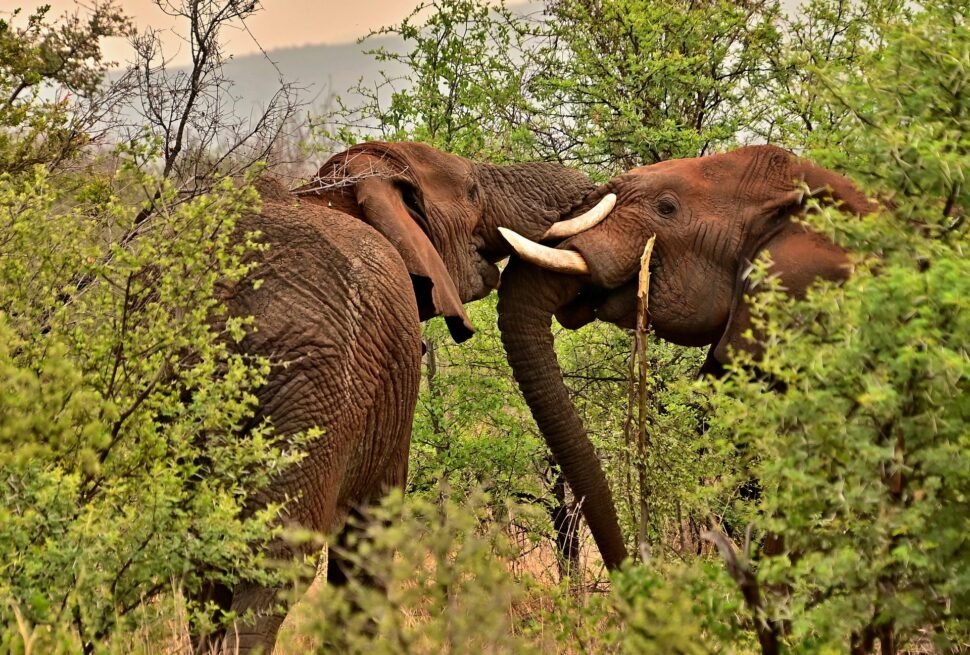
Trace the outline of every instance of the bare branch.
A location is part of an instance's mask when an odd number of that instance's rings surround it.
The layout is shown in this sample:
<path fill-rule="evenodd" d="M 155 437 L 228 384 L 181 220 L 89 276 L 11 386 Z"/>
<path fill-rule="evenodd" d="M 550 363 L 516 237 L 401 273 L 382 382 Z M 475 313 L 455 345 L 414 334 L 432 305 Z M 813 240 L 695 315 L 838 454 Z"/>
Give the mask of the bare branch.
<path fill-rule="evenodd" d="M 171 69 L 162 51 L 159 35 L 150 31 L 133 40 L 137 60 L 132 67 L 137 90 L 131 111 L 138 119 L 128 132 L 131 138 L 147 133 L 161 142 L 160 177 L 165 182 L 172 181 L 178 190 L 178 202 L 190 199 L 210 190 L 214 181 L 226 176 L 237 176 L 270 155 L 284 128 L 300 107 L 296 99 L 296 87 L 279 76 L 279 89 L 255 119 L 238 116 L 235 111 L 238 98 L 232 94 L 232 83 L 223 72 L 224 55 L 220 38 L 225 27 L 241 25 L 261 7 L 254 0 L 154 0 L 165 14 L 187 21 L 185 41 L 191 54 L 191 65 L 186 69 Z M 163 191 L 159 188 L 150 192 L 147 204 L 134 219 L 136 226 L 152 217 Z"/>
<path fill-rule="evenodd" d="M 757 577 L 750 567 L 747 550 L 750 546 L 751 524 L 747 529 L 745 541 L 745 550 L 739 558 L 734 545 L 723 532 L 710 530 L 701 533 L 701 538 L 715 545 L 726 564 L 728 572 L 739 588 L 751 613 L 763 655 L 776 655 L 780 652 L 779 639 L 779 627 L 776 621 L 767 618 L 762 601 Z"/>

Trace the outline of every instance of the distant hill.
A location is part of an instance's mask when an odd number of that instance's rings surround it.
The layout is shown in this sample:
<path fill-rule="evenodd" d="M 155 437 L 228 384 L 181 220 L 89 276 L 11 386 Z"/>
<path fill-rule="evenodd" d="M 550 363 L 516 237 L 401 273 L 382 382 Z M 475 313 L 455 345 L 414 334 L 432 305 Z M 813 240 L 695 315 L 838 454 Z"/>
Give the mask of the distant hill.
<path fill-rule="evenodd" d="M 265 55 L 256 54 L 233 58 L 225 64 L 224 72 L 234 83 L 232 91 L 240 100 L 236 111 L 241 114 L 265 104 L 279 88 L 280 72 L 284 79 L 306 88 L 301 94 L 301 99 L 311 103 L 311 109 L 319 109 L 331 94 L 343 95 L 361 79 L 372 84 L 380 79 L 381 69 L 393 76 L 402 75 L 406 69 L 391 62 L 379 62 L 362 51 L 382 47 L 391 52 L 405 52 L 405 45 L 402 39 L 391 36 L 370 38 L 363 43 L 312 45 L 268 51 L 268 58 L 277 65 L 279 74 Z M 520 15 L 541 13 L 545 4 L 545 0 L 533 0 L 525 3 L 510 3 L 513 10 Z M 390 97 L 388 88 L 382 97 Z"/>
<path fill-rule="evenodd" d="M 404 73 L 404 68 L 391 62 L 379 62 L 362 51 L 383 47 L 390 50 L 403 51 L 404 41 L 391 37 L 381 37 L 369 40 L 363 44 L 352 43 L 329 45 L 311 45 L 270 51 L 267 56 L 256 54 L 233 58 L 224 64 L 224 73 L 233 83 L 232 93 L 241 99 L 237 110 L 258 107 L 265 104 L 279 88 L 279 76 L 301 88 L 300 99 L 310 103 L 311 108 L 320 108 L 332 94 L 343 95 L 361 79 L 372 83 L 379 79 L 381 69 L 394 76 Z"/>

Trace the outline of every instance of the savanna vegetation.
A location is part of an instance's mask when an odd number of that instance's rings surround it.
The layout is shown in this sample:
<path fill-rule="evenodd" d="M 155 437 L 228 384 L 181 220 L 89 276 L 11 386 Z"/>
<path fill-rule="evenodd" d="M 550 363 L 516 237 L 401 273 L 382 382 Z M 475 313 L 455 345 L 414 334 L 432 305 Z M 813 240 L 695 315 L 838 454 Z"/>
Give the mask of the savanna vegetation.
<path fill-rule="evenodd" d="M 703 352 L 671 346 L 648 336 L 642 368 L 629 333 L 597 323 L 574 332 L 556 328 L 563 374 L 604 463 L 635 562 L 608 577 L 583 531 L 576 507 L 511 378 L 496 327 L 494 295 L 469 307 L 479 334 L 459 347 L 437 319 L 425 325 L 426 358 L 406 491 L 376 509 L 355 557 L 388 591 L 354 583 L 337 590 L 315 585 L 286 626 L 277 652 L 494 653 L 962 653 L 970 649 L 970 243 L 965 219 L 970 195 L 970 7 L 955 0 L 738 1 L 553 0 L 533 16 L 481 0 L 431 0 L 402 22 L 377 31 L 402 38 L 403 52 L 373 51 L 376 60 L 404 63 L 407 76 L 336 93 L 334 105 L 305 119 L 287 85 L 254 120 L 233 117 L 222 70 L 222 31 L 260 8 L 237 0 L 157 0 L 163 9 L 186 19 L 190 69 L 166 70 L 157 34 L 136 34 L 118 6 L 100 3 L 76 18 L 14 12 L 0 21 L 0 652 L 187 653 L 189 626 L 214 619 L 191 601 L 206 570 L 226 581 L 288 579 L 313 562 L 269 562 L 252 547 L 278 534 L 274 507 L 247 515 L 243 505 L 279 470 L 300 457 L 300 439 L 277 440 L 268 424 L 241 433 L 268 362 L 232 353 L 247 321 L 223 316 L 217 289 L 247 274 L 245 254 L 259 239 L 230 239 L 237 217 L 260 206 L 250 181 L 293 149 L 292 132 L 302 131 L 306 158 L 317 160 L 363 138 L 419 140 L 485 162 L 560 161 L 602 181 L 634 166 L 764 142 L 782 145 L 852 177 L 887 209 L 852 221 L 827 208 L 807 220 L 855 254 L 855 274 L 845 285 L 821 285 L 797 302 L 778 292 L 760 265 L 756 322 L 766 346 L 758 366 L 741 356 L 723 379 L 698 379 Z M 129 72 L 106 80 L 97 40 L 116 34 L 134 39 L 138 59 Z"/>

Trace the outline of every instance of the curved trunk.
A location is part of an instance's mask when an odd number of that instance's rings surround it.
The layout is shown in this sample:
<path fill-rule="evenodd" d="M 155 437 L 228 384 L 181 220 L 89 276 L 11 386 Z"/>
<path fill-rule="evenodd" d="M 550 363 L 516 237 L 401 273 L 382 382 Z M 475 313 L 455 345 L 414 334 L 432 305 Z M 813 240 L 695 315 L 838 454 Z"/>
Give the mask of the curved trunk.
<path fill-rule="evenodd" d="M 513 257 L 506 269 L 499 292 L 498 322 L 507 356 L 518 384 L 547 443 L 577 499 L 582 499 L 581 508 L 606 565 L 611 570 L 619 567 L 627 555 L 610 490 L 601 466 L 578 413 L 569 398 L 555 353 L 550 321 L 554 312 L 576 296 L 582 284 L 582 278 L 560 275 L 530 266 Z"/>

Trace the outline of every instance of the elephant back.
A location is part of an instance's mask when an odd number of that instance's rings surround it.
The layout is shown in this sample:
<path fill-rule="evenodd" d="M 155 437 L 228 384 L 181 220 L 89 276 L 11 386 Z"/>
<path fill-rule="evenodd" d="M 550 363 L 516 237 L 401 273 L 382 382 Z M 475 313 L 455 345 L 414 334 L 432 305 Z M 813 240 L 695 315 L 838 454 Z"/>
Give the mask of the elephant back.
<path fill-rule="evenodd" d="M 244 216 L 237 225 L 238 238 L 255 231 L 264 249 L 248 253 L 249 261 L 256 265 L 244 280 L 222 289 L 231 316 L 253 316 L 253 324 L 238 347 L 245 352 L 270 356 L 272 368 L 265 392 L 267 406 L 283 384 L 304 384 L 323 375 L 349 381 L 342 385 L 326 384 L 334 395 L 350 393 L 350 386 L 379 385 L 379 381 L 358 380 L 360 367 L 368 367 L 391 356 L 402 360 L 401 366 L 419 368 L 421 352 L 419 316 L 408 270 L 398 253 L 381 234 L 365 223 L 336 210 L 286 196 L 281 199 L 265 198 L 261 212 Z M 274 423 L 280 428 L 280 416 L 273 416 Z"/>

